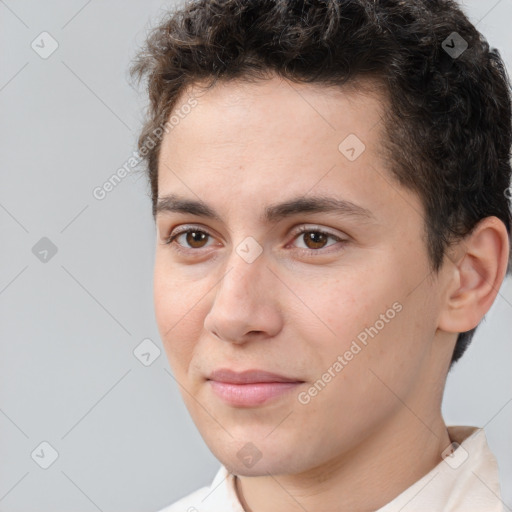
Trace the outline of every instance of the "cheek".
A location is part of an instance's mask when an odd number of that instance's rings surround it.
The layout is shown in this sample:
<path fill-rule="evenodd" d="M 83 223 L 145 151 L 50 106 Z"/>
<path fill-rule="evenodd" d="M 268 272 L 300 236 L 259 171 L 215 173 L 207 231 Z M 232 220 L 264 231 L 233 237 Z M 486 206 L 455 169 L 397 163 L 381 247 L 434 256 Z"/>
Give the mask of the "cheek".
<path fill-rule="evenodd" d="M 376 387 L 385 390 L 385 386 L 375 382 L 377 378 L 370 370 L 397 384 L 406 386 L 428 346 L 429 327 L 425 299 L 429 291 L 419 288 L 412 294 L 408 293 L 415 287 L 408 285 L 407 274 L 389 273 L 389 268 L 396 268 L 391 262 L 375 264 L 366 270 L 360 268 L 355 272 L 348 271 L 334 279 L 295 279 L 294 290 L 308 307 L 297 306 L 292 321 L 301 326 L 302 336 L 314 349 L 318 356 L 314 371 L 320 378 L 324 372 L 335 373 L 337 382 L 332 388 L 343 386 L 347 401 L 367 393 L 369 401 L 375 398 L 372 394 Z"/>
<path fill-rule="evenodd" d="M 297 317 L 294 321 L 303 326 L 305 338 L 316 345 L 319 350 L 332 358 L 333 354 L 342 354 L 349 349 L 353 340 L 368 338 L 365 329 L 375 324 L 379 319 L 379 314 L 384 314 L 391 308 L 396 296 L 390 288 L 365 272 L 351 272 L 347 271 L 335 278 L 331 275 L 324 278 L 318 277 L 295 279 L 293 289 L 303 302 L 297 306 L 296 313 Z M 392 309 L 388 316 L 396 313 Z"/>
<path fill-rule="evenodd" d="M 153 285 L 153 294 L 155 315 L 163 340 L 179 328 L 182 322 L 188 315 L 193 313 L 201 298 L 205 293 L 203 284 L 189 276 L 186 269 L 170 262 L 165 249 L 159 251 L 158 248 L 154 266 Z"/>
<path fill-rule="evenodd" d="M 153 294 L 155 317 L 161 339 L 171 367 L 176 372 L 181 373 L 188 365 L 192 357 L 195 344 L 199 338 L 203 325 L 201 317 L 200 300 L 204 293 L 202 287 L 192 284 L 160 264 L 157 259 L 154 272 Z"/>
<path fill-rule="evenodd" d="M 341 310 L 333 329 L 343 333 L 335 347 L 325 352 L 330 358 L 324 359 L 325 371 L 337 360 L 338 355 L 342 355 L 343 361 L 334 383 L 322 398 L 327 406 L 329 402 L 337 404 L 333 414 L 341 419 L 348 411 L 360 420 L 381 418 L 402 406 L 397 396 L 404 398 L 412 391 L 430 349 L 435 330 L 435 309 L 430 298 L 433 295 L 427 286 L 421 286 L 409 293 L 413 286 L 399 286 L 388 283 L 384 288 L 364 288 L 364 293 L 359 294 L 355 291 L 351 298 L 356 301 L 346 304 L 347 310 Z"/>

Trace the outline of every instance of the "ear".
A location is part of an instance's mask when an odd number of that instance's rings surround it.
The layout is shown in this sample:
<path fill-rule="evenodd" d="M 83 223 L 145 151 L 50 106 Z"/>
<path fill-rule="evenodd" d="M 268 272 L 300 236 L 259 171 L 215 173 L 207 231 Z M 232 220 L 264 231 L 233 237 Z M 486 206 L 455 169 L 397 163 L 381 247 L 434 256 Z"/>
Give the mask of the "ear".
<path fill-rule="evenodd" d="M 449 257 L 445 264 L 448 268 L 447 273 L 448 279 L 444 304 L 439 319 L 439 329 L 449 332 L 465 332 L 476 327 L 492 305 L 497 295 L 506 273 L 509 255 L 509 239 L 505 224 L 494 215 L 481 220 L 470 234 L 451 249 Z"/>

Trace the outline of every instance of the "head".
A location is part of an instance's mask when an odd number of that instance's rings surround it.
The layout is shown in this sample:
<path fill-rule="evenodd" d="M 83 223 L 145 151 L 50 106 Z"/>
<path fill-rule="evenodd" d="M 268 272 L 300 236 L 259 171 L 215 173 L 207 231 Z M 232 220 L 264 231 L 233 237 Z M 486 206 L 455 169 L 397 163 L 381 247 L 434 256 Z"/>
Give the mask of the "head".
<path fill-rule="evenodd" d="M 152 33 L 132 70 L 137 77 L 147 76 L 150 106 L 138 149 L 146 161 L 157 234 L 154 287 L 156 316 L 160 334 L 189 411 L 213 452 L 229 466 L 241 468 L 233 457 L 241 439 L 257 439 L 272 471 L 301 470 L 326 460 L 333 447 L 315 435 L 335 440 L 337 451 L 346 453 L 380 425 L 391 425 L 401 411 L 395 396 L 408 397 L 427 411 L 439 406 L 447 371 L 462 356 L 510 266 L 511 99 L 508 79 L 500 57 L 452 1 L 395 1 L 343 0 L 320 2 L 205 0 L 191 2 L 169 15 Z M 297 379 L 296 399 L 279 398 L 260 408 L 227 406 L 211 390 L 207 377 L 219 367 L 238 369 L 260 368 Z M 270 431 L 290 412 L 290 418 L 270 436 Z M 299 455 L 294 447 L 307 446 Z"/>

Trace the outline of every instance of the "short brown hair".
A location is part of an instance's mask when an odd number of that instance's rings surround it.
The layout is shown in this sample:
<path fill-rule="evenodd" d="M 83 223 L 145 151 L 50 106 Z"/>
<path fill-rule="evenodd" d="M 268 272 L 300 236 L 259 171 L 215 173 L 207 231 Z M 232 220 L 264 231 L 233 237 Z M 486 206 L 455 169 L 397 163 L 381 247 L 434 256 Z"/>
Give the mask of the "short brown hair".
<path fill-rule="evenodd" d="M 131 68 L 132 76 L 139 80 L 147 76 L 150 103 L 147 119 L 139 139 L 139 150 L 147 146 L 147 142 L 168 120 L 181 94 L 189 86 L 205 80 L 213 87 L 218 80 L 266 78 L 271 71 L 291 81 L 339 86 L 365 77 L 383 83 L 390 100 L 385 118 L 386 142 L 394 176 L 402 185 L 419 194 L 426 212 L 425 229 L 429 259 L 433 272 L 442 266 L 448 246 L 469 234 L 481 219 L 494 215 L 504 222 L 510 239 L 512 220 L 510 198 L 512 126 L 510 82 L 498 50 L 492 49 L 453 0 L 192 0 L 172 12 L 153 30 Z M 158 160 L 161 138 L 156 137 L 154 146 L 144 154 L 151 191 L 154 217 L 158 195 Z M 451 361 L 452 365 L 463 355 L 477 327 L 459 335 Z M 457 44 L 458 55 L 449 52 Z M 512 271 L 509 258 L 507 275 Z"/>

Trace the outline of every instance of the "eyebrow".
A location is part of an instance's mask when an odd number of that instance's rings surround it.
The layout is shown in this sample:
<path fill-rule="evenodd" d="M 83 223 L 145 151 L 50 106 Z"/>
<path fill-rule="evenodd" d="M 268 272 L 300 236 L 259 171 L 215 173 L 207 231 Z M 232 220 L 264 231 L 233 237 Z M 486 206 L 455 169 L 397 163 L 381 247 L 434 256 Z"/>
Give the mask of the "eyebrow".
<path fill-rule="evenodd" d="M 376 219 L 371 211 L 361 206 L 347 200 L 326 196 L 300 196 L 283 202 L 267 206 L 261 221 L 268 223 L 275 223 L 282 219 L 303 213 L 334 213 L 341 216 L 353 217 L 368 221 Z M 222 219 L 218 212 L 201 200 L 193 200 L 182 197 L 176 194 L 170 194 L 158 198 L 155 210 L 155 218 L 158 213 L 173 212 L 190 214 L 215 220 L 222 223 Z"/>

